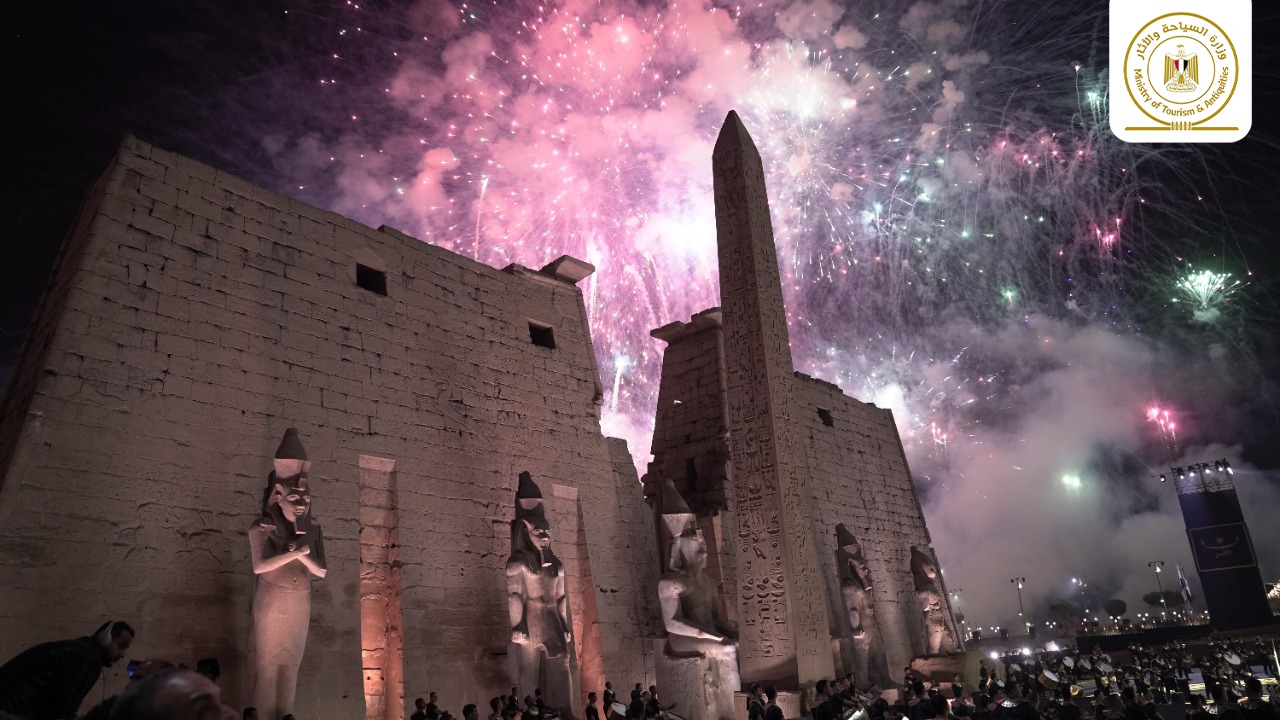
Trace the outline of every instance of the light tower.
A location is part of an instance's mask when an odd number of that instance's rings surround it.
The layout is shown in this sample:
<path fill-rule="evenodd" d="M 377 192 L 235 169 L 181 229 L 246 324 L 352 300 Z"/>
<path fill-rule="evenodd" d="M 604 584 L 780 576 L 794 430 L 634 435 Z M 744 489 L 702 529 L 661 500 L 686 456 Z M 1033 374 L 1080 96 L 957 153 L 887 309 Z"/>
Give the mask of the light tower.
<path fill-rule="evenodd" d="M 1160 574 L 1165 563 L 1158 560 L 1147 563 L 1150 568 L 1153 568 L 1156 576 L 1160 602 L 1166 614 L 1168 609 L 1162 585 Z"/>
<path fill-rule="evenodd" d="M 1023 629 L 1025 633 L 1028 624 L 1026 620 L 1025 615 L 1021 590 L 1026 581 L 1026 577 L 1015 577 L 1009 581 L 1016 586 L 1017 593 L 1019 604 L 1019 617 L 1022 618 Z"/>
<path fill-rule="evenodd" d="M 1168 475 L 1159 475 L 1160 482 L 1174 481 L 1197 571 L 1213 625 L 1220 630 L 1254 627 L 1270 624 L 1272 619 L 1255 553 L 1233 481 L 1234 470 L 1226 459 L 1171 468 Z"/>

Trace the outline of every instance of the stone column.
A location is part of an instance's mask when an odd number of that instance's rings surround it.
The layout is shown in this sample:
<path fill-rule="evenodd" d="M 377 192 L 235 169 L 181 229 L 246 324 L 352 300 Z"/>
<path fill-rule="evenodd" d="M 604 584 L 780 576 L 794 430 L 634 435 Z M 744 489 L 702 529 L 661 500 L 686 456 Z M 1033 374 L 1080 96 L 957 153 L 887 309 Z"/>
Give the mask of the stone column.
<path fill-rule="evenodd" d="M 825 592 L 817 558 L 806 463 L 801 444 L 795 434 L 794 372 L 761 158 L 736 113 L 730 111 L 714 147 L 713 170 L 729 413 L 730 450 L 734 469 L 733 487 L 738 525 L 737 569 L 741 678 L 744 683 L 771 682 L 785 688 L 806 685 L 834 675 Z"/>

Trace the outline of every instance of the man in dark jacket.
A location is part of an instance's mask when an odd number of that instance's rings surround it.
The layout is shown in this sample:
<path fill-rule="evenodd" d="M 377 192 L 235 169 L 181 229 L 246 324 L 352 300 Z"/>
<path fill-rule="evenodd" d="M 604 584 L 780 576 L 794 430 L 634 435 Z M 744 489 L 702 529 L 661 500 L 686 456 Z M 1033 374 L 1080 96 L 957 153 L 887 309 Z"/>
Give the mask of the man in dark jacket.
<path fill-rule="evenodd" d="M 886 712 L 890 707 L 888 702 L 882 696 L 882 689 L 877 685 L 873 684 L 868 691 L 872 698 L 867 707 L 869 720 L 886 720 Z"/>
<path fill-rule="evenodd" d="M 0 711 L 29 720 L 63 720 L 74 717 L 85 696 L 97 681 L 104 667 L 109 667 L 123 657 L 133 641 L 135 631 L 125 622 L 112 621 L 101 626 L 93 635 L 70 640 L 50 642 L 35 646 L 19 654 L 0 668 Z"/>
<path fill-rule="evenodd" d="M 1007 696 L 998 706 L 995 713 L 997 720 L 1042 720 L 1042 715 L 1033 705 L 1023 698 L 1023 689 L 1017 682 L 1008 682 L 1005 688 Z"/>
<path fill-rule="evenodd" d="M 765 703 L 763 689 L 759 683 L 751 683 L 749 690 L 749 695 L 747 699 L 748 720 L 764 720 Z"/>
<path fill-rule="evenodd" d="M 765 693 L 767 700 L 764 716 L 765 720 L 783 720 L 784 714 L 776 702 L 778 691 L 774 686 L 770 685 L 765 689 Z"/>

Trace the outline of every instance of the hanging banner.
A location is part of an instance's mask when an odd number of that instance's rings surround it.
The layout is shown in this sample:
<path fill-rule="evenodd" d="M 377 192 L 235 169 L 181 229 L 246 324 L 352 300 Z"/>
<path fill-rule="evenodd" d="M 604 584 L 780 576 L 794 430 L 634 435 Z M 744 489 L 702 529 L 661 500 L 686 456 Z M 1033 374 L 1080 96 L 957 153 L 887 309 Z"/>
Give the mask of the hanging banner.
<path fill-rule="evenodd" d="M 1227 524 L 1188 529 L 1188 534 L 1198 572 L 1206 572 L 1257 566 L 1256 558 L 1245 522 Z"/>

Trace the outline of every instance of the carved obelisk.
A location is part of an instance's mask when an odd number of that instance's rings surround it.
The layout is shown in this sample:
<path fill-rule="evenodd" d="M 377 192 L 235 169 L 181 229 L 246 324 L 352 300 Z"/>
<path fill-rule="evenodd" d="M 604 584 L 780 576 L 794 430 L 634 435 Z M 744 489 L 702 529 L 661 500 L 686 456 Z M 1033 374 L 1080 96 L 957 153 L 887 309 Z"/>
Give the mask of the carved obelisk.
<path fill-rule="evenodd" d="M 805 456 L 795 429 L 793 364 L 761 157 L 736 113 L 729 112 L 712 152 L 730 437 L 737 532 L 737 576 L 739 607 L 739 663 L 742 683 L 771 682 L 782 688 L 802 687 L 834 675 L 825 590 L 818 563 Z"/>

